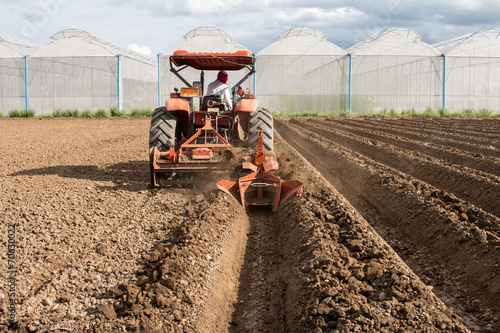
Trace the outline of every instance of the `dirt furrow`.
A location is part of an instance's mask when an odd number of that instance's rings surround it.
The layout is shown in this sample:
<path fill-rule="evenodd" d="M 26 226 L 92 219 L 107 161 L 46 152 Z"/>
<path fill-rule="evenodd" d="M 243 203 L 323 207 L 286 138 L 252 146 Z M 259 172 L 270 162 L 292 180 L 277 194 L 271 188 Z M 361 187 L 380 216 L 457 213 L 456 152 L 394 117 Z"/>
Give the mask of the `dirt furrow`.
<path fill-rule="evenodd" d="M 469 152 L 446 146 L 417 140 L 411 140 L 397 135 L 385 133 L 382 129 L 369 125 L 364 125 L 362 130 L 361 128 L 340 123 L 333 121 L 328 123 L 327 128 L 334 128 L 360 136 L 368 139 L 387 143 L 400 148 L 413 151 L 418 155 L 422 154 L 442 159 L 444 163 L 449 164 L 449 163 L 463 165 L 476 170 L 481 171 L 495 175 L 500 177 L 500 158 L 491 157 Z M 325 122 L 311 117 L 308 121 L 324 125 Z"/>
<path fill-rule="evenodd" d="M 445 135 L 440 135 L 436 132 L 432 133 L 424 133 L 424 131 L 420 129 L 419 130 L 409 129 L 405 126 L 397 125 L 397 118 L 394 123 L 391 123 L 387 126 L 378 125 L 375 120 L 363 119 L 336 119 L 332 120 L 334 121 L 362 128 L 367 125 L 373 124 L 381 131 L 410 139 L 411 140 L 417 140 L 434 144 L 439 144 L 470 152 L 474 154 L 481 154 L 487 156 L 492 156 L 496 158 L 500 158 L 500 150 L 489 143 L 481 144 L 473 143 L 466 139 L 462 140 L 458 140 Z"/>
<path fill-rule="evenodd" d="M 498 130 L 498 126 L 500 126 L 500 121 L 494 118 L 487 118 L 479 119 L 469 118 L 465 119 L 455 118 L 445 119 L 447 118 L 436 117 L 438 118 L 423 119 L 405 118 L 400 122 L 410 127 L 422 127 L 431 130 L 437 130 L 443 132 L 455 134 L 460 134 L 466 136 L 473 136 L 490 140 L 499 141 Z M 390 119 L 387 123 L 392 123 Z"/>
<path fill-rule="evenodd" d="M 488 214 L 453 196 L 364 157 L 304 129 L 280 120 L 275 122 L 278 132 L 307 159 L 345 196 L 354 204 L 359 211 L 368 214 L 364 217 L 370 220 L 369 211 L 362 207 L 367 202 L 376 209 L 377 215 L 386 230 L 396 228 L 405 236 L 399 241 L 404 244 L 408 238 L 428 255 L 434 262 L 438 262 L 450 272 L 458 270 L 463 274 L 462 282 L 467 288 L 466 292 L 449 288 L 450 294 L 466 294 L 465 299 L 459 299 L 459 307 L 477 317 L 484 329 L 494 321 L 494 314 L 499 310 L 498 291 L 499 267 L 495 266 L 498 261 L 498 246 L 500 245 L 498 237 L 480 228 L 482 224 L 496 225 L 500 223 L 498 218 Z M 480 313 L 471 310 L 469 303 L 477 302 L 488 305 L 492 310 Z M 468 214 L 476 216 L 472 220 Z M 477 223 L 471 223 L 475 219 Z"/>
<path fill-rule="evenodd" d="M 404 119 L 407 121 L 413 121 L 423 123 L 429 122 L 433 124 L 444 126 L 453 127 L 457 125 L 457 124 L 463 127 L 471 128 L 471 130 L 476 130 L 480 131 L 484 129 L 486 131 L 491 131 L 495 133 L 498 131 L 498 125 L 500 125 L 500 119 L 495 117 L 469 117 L 463 118 L 449 117 L 421 118 L 410 118 L 408 117 Z"/>
<path fill-rule="evenodd" d="M 277 213 L 274 220 L 279 226 L 278 243 L 283 257 L 279 266 L 285 285 L 283 308 L 286 320 L 286 331 L 331 331 L 398 331 L 402 330 L 417 331 L 449 329 L 456 331 L 464 330 L 463 326 L 457 324 L 457 317 L 439 302 L 398 257 L 344 198 L 334 188 L 295 151 L 282 143 L 278 147 L 281 175 L 304 180 L 306 194 L 283 205 Z M 426 317 L 426 312 L 413 311 L 418 303 L 421 310 L 430 306 L 439 309 L 433 318 Z M 281 143 L 281 138 L 275 135 Z"/>
<path fill-rule="evenodd" d="M 314 132 L 318 135 L 379 162 L 387 165 L 455 195 L 500 217 L 500 198 L 494 194 L 500 192 L 500 178 L 493 175 L 482 173 L 460 165 L 446 165 L 442 160 L 428 156 L 424 158 L 412 152 L 383 142 L 370 140 L 338 130 L 330 129 L 322 125 L 298 120 L 294 118 L 290 122 Z M 491 231 L 498 235 L 500 231 L 500 225 Z M 470 189 L 482 189 L 477 192 Z"/>
<path fill-rule="evenodd" d="M 237 301 L 229 328 L 229 332 L 284 332 L 285 319 L 282 314 L 283 296 L 285 286 L 281 277 L 281 271 L 280 262 L 283 256 L 280 252 L 276 234 L 279 227 L 268 209 L 253 210 L 249 215 L 250 227 L 244 262 L 240 278 Z"/>
<path fill-rule="evenodd" d="M 276 134 L 278 156 L 280 163 L 280 174 L 284 179 L 297 178 L 304 181 L 306 190 L 304 196 L 288 201 L 274 214 L 265 216 L 250 214 L 253 226 L 250 232 L 246 258 L 240 281 L 239 300 L 230 331 L 280 332 L 347 331 L 438 331 L 443 330 L 466 331 L 459 318 L 433 295 L 362 218 L 303 158 L 293 151 Z"/>
<path fill-rule="evenodd" d="M 216 191 L 202 192 L 196 186 L 192 188 L 168 188 L 152 193 L 152 204 L 134 217 L 148 222 L 144 227 L 146 231 L 153 229 L 147 241 L 141 237 L 141 230 L 135 230 L 135 234 L 146 243 L 131 258 L 138 264 L 129 279 L 118 281 L 112 285 L 107 284 L 97 304 L 88 310 L 93 323 L 82 328 L 100 332 L 132 331 L 149 332 L 210 332 L 225 331 L 228 326 L 236 297 L 237 284 L 246 241 L 248 222 L 241 207 L 235 202 Z M 196 184 L 191 177 L 191 184 Z"/>

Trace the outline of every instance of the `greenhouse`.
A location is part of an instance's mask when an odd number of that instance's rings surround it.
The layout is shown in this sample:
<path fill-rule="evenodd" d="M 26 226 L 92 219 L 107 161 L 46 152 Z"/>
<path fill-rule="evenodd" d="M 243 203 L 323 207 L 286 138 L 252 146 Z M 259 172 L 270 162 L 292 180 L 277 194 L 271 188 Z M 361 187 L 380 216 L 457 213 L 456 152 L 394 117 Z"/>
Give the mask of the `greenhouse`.
<path fill-rule="evenodd" d="M 496 111 L 500 110 L 500 29 L 485 29 L 474 33 L 432 45 L 444 54 L 446 77 L 444 89 L 445 93 L 445 107 L 452 110 L 476 109 L 474 110 L 487 109 Z"/>
<path fill-rule="evenodd" d="M 57 33 L 51 37 L 53 41 L 32 53 L 28 59 L 29 107 L 38 113 L 45 114 L 57 109 L 95 110 L 114 108 L 121 110 L 128 111 L 134 108 L 142 108 L 153 107 L 156 95 L 156 65 L 155 61 L 130 50 L 120 47 L 98 38 L 84 31 L 75 29 L 68 29 Z"/>
<path fill-rule="evenodd" d="M 384 109 L 407 110 L 414 109 L 421 112 L 427 108 L 440 109 L 443 104 L 443 58 L 440 52 L 422 41 L 419 34 L 410 29 L 398 27 L 392 27 L 384 30 L 372 37 L 348 49 L 351 58 L 350 103 L 350 110 L 354 113 L 366 111 L 376 111 Z"/>
<path fill-rule="evenodd" d="M 307 27 L 295 27 L 282 33 L 277 40 L 256 54 L 256 73 L 241 85 L 243 89 L 250 89 L 256 93 L 260 105 L 273 111 L 282 113 L 345 112 L 357 113 L 385 110 L 405 111 L 410 110 L 423 111 L 429 108 L 462 111 L 466 109 L 500 111 L 500 29 L 486 29 L 432 45 L 425 44 L 417 32 L 404 27 L 391 27 L 345 50 L 329 41 L 321 31 Z M 13 110 L 31 109 L 42 115 L 58 110 L 94 111 L 113 108 L 128 112 L 136 108 L 151 109 L 163 105 L 174 90 L 200 80 L 200 71 L 187 68 L 180 69 L 180 75 L 185 78 L 185 83 L 170 70 L 170 57 L 175 51 L 231 53 L 248 49 L 232 40 L 228 33 L 214 27 L 200 27 L 185 34 L 180 42 L 169 47 L 155 59 L 116 45 L 78 29 L 67 29 L 52 35 L 52 43 L 42 46 L 0 35 L 0 110 L 4 115 Z M 240 72 L 229 72 L 228 85 L 233 86 L 250 71 L 244 70 Z M 215 79 L 217 74 L 216 70 L 204 72 L 204 86 Z"/>
<path fill-rule="evenodd" d="M 158 89 L 158 106 L 164 105 L 165 101 L 175 88 L 179 88 L 187 85 L 170 71 L 170 56 L 177 50 L 185 50 L 191 53 L 198 52 L 208 52 L 231 53 L 241 50 L 249 51 L 246 48 L 232 40 L 230 35 L 219 29 L 211 27 L 200 27 L 189 32 L 183 36 L 184 40 L 168 48 L 160 55 L 158 55 L 158 80 L 159 84 Z M 181 70 L 180 74 L 190 84 L 200 80 L 200 71 L 189 68 Z M 236 84 L 248 71 L 242 73 L 233 74 L 229 72 L 229 78 L 227 84 L 230 87 Z M 204 73 L 204 87 L 208 87 L 208 83 L 216 79 L 217 71 L 208 71 Z M 252 76 L 242 86 L 243 90 L 249 88 L 254 90 L 254 81 Z"/>
<path fill-rule="evenodd" d="M 334 44 L 326 40 L 326 36 L 318 30 L 305 27 L 297 27 L 286 31 L 279 36 L 278 40 L 257 53 L 256 91 L 261 105 L 277 112 L 291 112 L 295 113 L 310 112 L 332 112 L 348 109 L 348 71 L 349 59 L 346 51 Z"/>
<path fill-rule="evenodd" d="M 26 102 L 27 82 L 26 78 L 27 70 L 27 56 L 37 49 L 37 45 L 5 36 L 0 36 L 0 85 L 1 89 L 0 94 L 0 114 L 5 111 L 26 109 Z"/>

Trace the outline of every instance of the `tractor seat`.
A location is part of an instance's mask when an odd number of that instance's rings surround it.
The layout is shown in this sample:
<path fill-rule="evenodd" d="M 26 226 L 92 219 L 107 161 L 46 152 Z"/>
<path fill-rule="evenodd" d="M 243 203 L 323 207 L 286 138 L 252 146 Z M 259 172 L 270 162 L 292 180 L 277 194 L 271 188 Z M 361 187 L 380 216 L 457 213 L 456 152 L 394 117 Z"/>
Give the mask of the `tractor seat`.
<path fill-rule="evenodd" d="M 207 95 L 203 97 L 202 110 L 206 112 L 209 107 L 208 105 L 210 100 L 216 103 L 222 103 L 222 99 L 220 96 L 216 95 Z M 224 106 L 225 105 L 221 104 L 217 106 L 209 106 L 212 107 L 217 107 L 220 109 L 218 110 L 224 111 Z"/>

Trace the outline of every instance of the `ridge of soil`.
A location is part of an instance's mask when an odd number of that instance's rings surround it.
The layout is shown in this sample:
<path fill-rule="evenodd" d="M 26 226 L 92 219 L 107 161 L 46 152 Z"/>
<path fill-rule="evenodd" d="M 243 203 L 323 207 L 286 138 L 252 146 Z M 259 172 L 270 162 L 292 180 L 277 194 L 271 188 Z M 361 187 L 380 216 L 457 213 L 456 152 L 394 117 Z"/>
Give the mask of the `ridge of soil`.
<path fill-rule="evenodd" d="M 329 140 L 322 131 L 320 135 L 310 131 L 299 122 L 278 120 L 276 127 L 278 132 L 322 173 L 356 208 L 387 240 L 424 280 L 439 288 L 450 306 L 455 307 L 473 322 L 469 325 L 478 330 L 497 330 L 499 281 L 498 266 L 499 243 L 498 232 L 499 218 L 482 210 L 455 196 L 387 166 L 380 157 L 366 156 L 359 153 L 359 149 L 354 145 L 352 150 L 342 144 Z M 482 328 L 478 329 L 476 323 Z"/>

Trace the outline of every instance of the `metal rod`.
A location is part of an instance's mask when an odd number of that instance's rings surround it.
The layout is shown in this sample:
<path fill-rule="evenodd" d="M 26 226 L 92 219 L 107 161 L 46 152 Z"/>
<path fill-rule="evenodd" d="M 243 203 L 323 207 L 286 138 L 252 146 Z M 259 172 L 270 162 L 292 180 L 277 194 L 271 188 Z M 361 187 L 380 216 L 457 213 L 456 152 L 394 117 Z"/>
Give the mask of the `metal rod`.
<path fill-rule="evenodd" d="M 161 107 L 161 75 L 160 58 L 161 54 L 159 52 L 157 55 L 158 73 L 157 72 L 158 87 L 158 107 Z"/>
<path fill-rule="evenodd" d="M 29 104 L 28 81 L 28 56 L 26 56 L 24 57 L 25 75 L 25 108 L 27 112 L 29 108 Z"/>
<path fill-rule="evenodd" d="M 447 55 L 443 54 L 443 111 L 446 107 L 446 56 Z"/>
<path fill-rule="evenodd" d="M 187 87 L 192 88 L 192 85 L 185 80 L 178 72 L 176 69 L 172 68 L 171 67 L 171 71 L 185 84 L 186 84 Z"/>
<path fill-rule="evenodd" d="M 203 105 L 204 93 L 205 75 L 204 71 L 202 70 L 200 74 L 201 90 L 201 92 L 199 100 L 199 108 L 198 110 L 202 111 Z M 192 114 L 193 116 L 193 113 Z"/>
<path fill-rule="evenodd" d="M 348 92 L 348 101 L 349 113 L 351 116 L 351 106 L 352 108 L 351 101 L 351 94 L 352 76 L 352 54 L 349 54 L 349 73 Z"/>
<path fill-rule="evenodd" d="M 118 104 L 118 110 L 120 113 L 121 109 L 121 105 L 120 101 L 121 97 L 120 90 L 120 84 L 121 76 L 120 78 L 121 66 L 121 55 L 118 55 L 117 58 L 118 58 L 117 71 L 117 86 Z"/>
<path fill-rule="evenodd" d="M 187 67 L 188 67 L 187 65 L 183 67 L 178 70 L 173 67 L 172 56 L 169 59 L 170 67 L 170 71 L 174 73 L 183 83 L 187 85 L 187 87 L 192 88 L 192 85 L 185 80 L 178 72 L 181 71 Z"/>
<path fill-rule="evenodd" d="M 253 68 L 254 72 L 253 76 L 254 82 L 254 88 L 253 90 L 254 94 L 257 94 L 256 89 L 256 60 Z"/>

